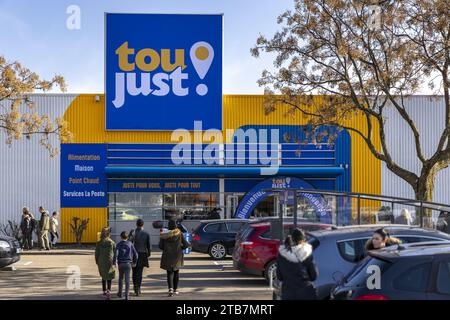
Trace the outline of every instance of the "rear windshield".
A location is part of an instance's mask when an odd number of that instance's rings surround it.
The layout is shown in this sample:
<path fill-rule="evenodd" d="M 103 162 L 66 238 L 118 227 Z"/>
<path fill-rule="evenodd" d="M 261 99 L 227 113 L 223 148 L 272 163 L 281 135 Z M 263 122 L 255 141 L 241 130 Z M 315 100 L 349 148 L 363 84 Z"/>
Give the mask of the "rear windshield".
<path fill-rule="evenodd" d="M 374 274 L 376 267 L 378 267 L 381 273 L 380 276 L 390 267 L 391 263 L 386 261 L 369 256 L 360 261 L 354 268 L 345 278 L 345 282 L 347 286 L 358 287 L 363 287 L 367 286 L 367 281 L 368 277 Z"/>
<path fill-rule="evenodd" d="M 244 241 L 248 239 L 253 233 L 255 229 L 248 224 L 247 224 L 243 226 L 237 235 L 237 239 L 240 241 Z"/>

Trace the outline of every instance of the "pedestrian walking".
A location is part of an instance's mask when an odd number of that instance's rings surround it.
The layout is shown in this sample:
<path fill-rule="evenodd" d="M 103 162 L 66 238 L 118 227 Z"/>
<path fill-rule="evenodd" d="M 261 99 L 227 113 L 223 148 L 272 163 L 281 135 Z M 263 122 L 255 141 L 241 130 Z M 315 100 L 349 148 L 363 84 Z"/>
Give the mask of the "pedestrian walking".
<path fill-rule="evenodd" d="M 450 213 L 445 211 L 441 211 L 438 217 L 436 228 L 437 230 L 442 232 L 449 233 L 450 235 Z"/>
<path fill-rule="evenodd" d="M 160 268 L 167 271 L 167 279 L 169 291 L 169 297 L 179 294 L 178 288 L 179 278 L 179 270 L 184 264 L 184 253 L 183 251 L 191 246 L 184 237 L 180 229 L 176 226 L 176 222 L 173 220 L 169 220 L 168 230 L 163 230 L 160 234 L 159 248 L 163 251 L 161 258 Z"/>
<path fill-rule="evenodd" d="M 52 246 L 55 246 L 57 241 L 58 238 L 59 240 L 58 229 L 59 224 L 58 219 L 58 212 L 54 211 L 50 220 L 50 238 L 51 236 L 50 242 Z"/>
<path fill-rule="evenodd" d="M 127 232 L 123 231 L 120 236 L 122 240 L 117 244 L 115 253 L 114 258 L 114 266 L 117 262 L 119 273 L 119 278 L 118 291 L 117 296 L 120 298 L 124 297 L 126 301 L 129 300 L 130 276 L 131 270 L 136 264 L 137 259 L 138 255 L 132 242 L 128 241 L 128 236 Z M 123 283 L 125 280 L 125 293 L 123 296 Z"/>
<path fill-rule="evenodd" d="M 35 217 L 32 213 L 33 212 L 28 211 L 29 217 L 30 215 L 31 231 L 31 235 L 30 233 L 32 248 L 34 247 L 33 234 L 34 232 L 36 235 L 38 240 L 39 248 L 40 246 L 40 239 L 39 224 L 38 220 Z"/>
<path fill-rule="evenodd" d="M 149 259 L 151 255 L 151 250 L 150 235 L 144 229 L 144 222 L 142 219 L 138 219 L 136 223 L 136 229 L 130 232 L 129 240 L 133 243 L 136 250 L 138 254 L 138 258 L 135 266 L 132 270 L 132 275 L 134 292 L 136 296 L 141 295 L 142 277 L 144 268 L 149 268 Z"/>
<path fill-rule="evenodd" d="M 31 250 L 32 248 L 32 223 L 31 218 L 28 207 L 24 207 L 20 227 L 22 234 L 22 246 L 21 244 L 22 249 Z"/>
<path fill-rule="evenodd" d="M 101 234 L 100 239 L 101 240 L 97 242 L 95 252 L 95 260 L 98 267 L 99 273 L 102 279 L 103 297 L 109 300 L 111 297 L 111 293 L 112 281 L 115 277 L 115 270 L 113 262 L 115 257 L 116 246 L 114 242 L 110 237 L 110 233 L 109 228 L 103 228 Z"/>
<path fill-rule="evenodd" d="M 40 245 L 40 248 L 44 250 L 50 250 L 50 248 L 48 236 L 48 232 L 50 228 L 50 218 L 48 212 L 42 207 L 40 207 L 39 210 L 41 213 L 41 218 L 39 224 Z"/>
<path fill-rule="evenodd" d="M 397 224 L 408 225 L 412 225 L 413 223 L 412 215 L 411 214 L 408 209 L 404 208 L 401 211 L 400 215 L 395 219 L 395 223 Z"/>
<path fill-rule="evenodd" d="M 281 296 L 282 300 L 317 300 L 317 293 L 313 283 L 319 274 L 312 255 L 313 250 L 311 245 L 307 243 L 305 234 L 301 229 L 296 228 L 286 238 L 283 245 L 279 247 L 279 254 L 276 261 L 277 266 L 276 271 L 278 280 L 281 281 Z"/>

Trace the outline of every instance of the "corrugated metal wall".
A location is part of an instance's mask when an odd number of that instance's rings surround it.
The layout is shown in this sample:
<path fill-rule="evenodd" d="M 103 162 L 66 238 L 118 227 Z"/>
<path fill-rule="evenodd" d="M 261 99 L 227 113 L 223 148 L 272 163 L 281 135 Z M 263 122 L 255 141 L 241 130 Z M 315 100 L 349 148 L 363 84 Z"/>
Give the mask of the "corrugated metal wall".
<path fill-rule="evenodd" d="M 82 242 L 89 243 L 93 243 L 98 241 L 97 236 L 98 232 L 101 232 L 102 228 L 107 226 L 107 208 L 62 208 L 61 211 L 61 219 L 60 223 L 61 227 L 61 242 L 66 243 L 74 243 L 76 238 L 72 232 L 69 224 L 73 224 L 73 217 L 77 217 L 82 220 L 88 218 L 89 220 L 86 231 L 83 233 Z"/>
<path fill-rule="evenodd" d="M 421 135 L 420 139 L 424 154 L 426 158 L 430 157 L 435 151 L 440 137 L 444 129 L 444 120 L 445 116 L 444 97 L 415 96 L 406 99 L 406 108 L 408 113 L 416 124 Z M 421 163 L 417 156 L 413 133 L 407 124 L 399 115 L 395 109 L 391 107 L 386 114 L 386 127 L 387 141 L 392 157 L 398 164 L 415 173 L 419 174 Z M 414 198 L 414 193 L 411 186 L 388 170 L 383 162 L 382 169 L 382 194 L 410 198 Z M 450 169 L 448 168 L 441 171 L 437 176 L 434 190 L 433 201 L 443 203 L 450 204 Z"/>
<path fill-rule="evenodd" d="M 29 140 L 23 139 L 14 142 L 11 147 L 5 145 L 6 135 L 0 131 L 0 193 L 1 197 L 0 218 L 0 223 L 6 223 L 7 220 L 20 221 L 23 206 L 28 206 L 35 215 L 38 211 L 38 207 L 42 205 L 50 211 L 60 211 L 60 167 L 59 156 L 51 159 L 47 150 L 40 145 L 38 136 L 33 137 Z M 35 103 L 35 111 L 40 114 L 48 114 L 52 118 L 61 117 L 76 95 L 50 95 L 32 95 L 31 98 Z M 59 143 L 57 137 L 51 138 L 54 146 L 59 147 Z"/>

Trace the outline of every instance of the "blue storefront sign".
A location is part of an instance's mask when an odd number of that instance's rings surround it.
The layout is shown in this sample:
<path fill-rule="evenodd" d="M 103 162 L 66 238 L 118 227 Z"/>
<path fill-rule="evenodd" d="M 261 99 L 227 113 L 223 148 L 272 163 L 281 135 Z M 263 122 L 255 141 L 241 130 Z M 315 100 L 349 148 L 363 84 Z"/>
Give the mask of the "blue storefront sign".
<path fill-rule="evenodd" d="M 242 219 L 248 219 L 252 212 L 259 202 L 265 198 L 268 194 L 265 190 L 272 189 L 277 189 L 286 190 L 287 192 L 283 193 L 282 196 L 287 196 L 282 201 L 289 203 L 289 190 L 294 189 L 314 189 L 314 187 L 305 181 L 301 179 L 293 177 L 276 177 L 267 179 L 259 183 L 246 193 L 244 197 L 241 201 L 234 217 Z M 319 194 L 301 193 L 301 196 L 305 197 L 310 204 L 315 210 L 320 221 L 326 223 L 331 223 L 332 220 L 331 215 L 331 209 L 328 205 L 327 202 L 323 196 Z"/>
<path fill-rule="evenodd" d="M 106 82 L 105 86 L 106 96 L 106 130 L 172 130 L 180 128 L 192 130 L 194 126 L 194 121 L 202 121 L 203 130 L 214 128 L 222 129 L 222 67 L 223 15 L 156 14 L 125 14 L 107 13 L 105 17 L 106 21 L 106 43 L 105 64 Z"/>
<path fill-rule="evenodd" d="M 107 153 L 106 145 L 102 144 L 61 144 L 61 186 L 60 190 L 61 208 L 82 207 L 88 207 L 92 208 L 99 207 L 107 207 L 107 180 L 104 171 L 107 161 Z"/>
<path fill-rule="evenodd" d="M 183 192 L 219 192 L 219 183 L 218 179 L 207 180 L 195 179 L 112 179 L 108 181 L 108 192 L 154 192 L 158 193 Z"/>

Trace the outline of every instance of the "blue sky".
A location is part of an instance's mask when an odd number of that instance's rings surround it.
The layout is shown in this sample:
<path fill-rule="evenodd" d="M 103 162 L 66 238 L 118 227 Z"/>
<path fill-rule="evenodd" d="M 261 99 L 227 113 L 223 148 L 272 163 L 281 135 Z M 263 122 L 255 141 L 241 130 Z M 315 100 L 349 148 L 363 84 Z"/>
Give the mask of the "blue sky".
<path fill-rule="evenodd" d="M 104 12 L 176 13 L 224 13 L 224 64 L 223 89 L 224 93 L 249 94 L 262 93 L 263 89 L 259 87 L 256 82 L 264 68 L 272 67 L 273 57 L 266 55 L 258 59 L 251 56 L 250 51 L 260 33 L 269 36 L 273 35 L 279 28 L 276 22 L 277 16 L 284 11 L 293 7 L 293 0 L 38 0 L 0 0 L 0 55 L 4 55 L 9 60 L 18 60 L 25 66 L 36 72 L 44 78 L 51 78 L 55 73 L 62 74 L 68 84 L 68 92 L 85 93 L 104 91 Z M 65 12 L 70 5 L 78 5 L 81 10 L 81 30 L 70 30 L 66 28 L 66 21 L 69 15 Z"/>

